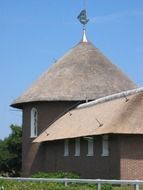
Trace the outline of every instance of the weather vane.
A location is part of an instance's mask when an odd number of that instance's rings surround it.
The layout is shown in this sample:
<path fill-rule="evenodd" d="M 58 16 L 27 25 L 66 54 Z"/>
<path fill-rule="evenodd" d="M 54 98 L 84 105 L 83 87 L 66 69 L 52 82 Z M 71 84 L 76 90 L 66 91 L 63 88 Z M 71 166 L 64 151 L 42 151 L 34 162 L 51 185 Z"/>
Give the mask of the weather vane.
<path fill-rule="evenodd" d="M 86 10 L 85 9 L 81 11 L 77 18 L 80 22 L 82 25 L 83 23 L 84 28 L 85 26 L 89 21 L 89 19 L 88 19 L 86 14 Z"/>

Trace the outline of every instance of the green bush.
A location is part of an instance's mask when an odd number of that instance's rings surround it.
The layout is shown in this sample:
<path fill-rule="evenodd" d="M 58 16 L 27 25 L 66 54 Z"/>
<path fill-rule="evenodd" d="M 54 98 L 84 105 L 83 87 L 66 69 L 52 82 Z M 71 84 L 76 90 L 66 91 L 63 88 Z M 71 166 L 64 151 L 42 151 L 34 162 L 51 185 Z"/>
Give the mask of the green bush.
<path fill-rule="evenodd" d="M 44 183 L 38 182 L 22 182 L 14 181 L 4 180 L 0 180 L 0 190 L 95 190 L 96 188 L 89 187 L 86 185 L 81 185 L 73 184 L 66 186 L 64 184 L 58 183 L 59 184 L 55 183 L 50 183 L 42 182 Z"/>
<path fill-rule="evenodd" d="M 79 175 L 71 172 L 65 172 L 59 171 L 57 172 L 39 172 L 31 176 L 31 177 L 36 178 L 67 178 L 78 179 L 81 177 Z"/>
<path fill-rule="evenodd" d="M 16 181 L 4 180 L 0 179 L 0 190 L 97 190 L 96 186 L 92 184 L 89 185 L 85 184 L 68 184 L 68 186 L 64 186 L 66 185 L 59 183 L 55 183 L 37 182 L 24 182 Z M 131 187 L 111 187 L 111 185 L 105 184 L 107 185 L 102 185 L 102 190 L 131 190 L 134 189 L 130 186 Z M 140 190 L 143 190 L 142 186 Z"/>
<path fill-rule="evenodd" d="M 108 184 L 105 184 L 104 186 L 103 184 L 101 190 L 113 190 L 113 189 L 112 185 Z"/>

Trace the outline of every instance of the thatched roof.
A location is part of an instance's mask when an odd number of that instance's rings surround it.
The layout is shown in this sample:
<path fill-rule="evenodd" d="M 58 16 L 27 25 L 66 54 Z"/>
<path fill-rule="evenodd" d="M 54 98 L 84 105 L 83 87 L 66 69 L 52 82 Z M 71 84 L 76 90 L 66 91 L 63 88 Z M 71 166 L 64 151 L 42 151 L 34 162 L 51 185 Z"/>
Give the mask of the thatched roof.
<path fill-rule="evenodd" d="M 25 93 L 13 102 L 12 107 L 20 107 L 24 103 L 38 101 L 74 101 L 87 100 L 85 99 L 91 100 L 106 96 L 111 94 L 120 92 L 125 90 L 132 89 L 137 86 L 113 64 L 96 48 L 89 42 L 84 42 L 82 41 L 61 58 L 31 86 Z"/>
<path fill-rule="evenodd" d="M 55 140 L 62 139 L 89 136 L 107 134 L 143 134 L 143 88 L 136 93 L 125 97 L 123 93 L 120 97 L 115 94 L 115 99 L 108 98 L 108 100 L 97 103 L 91 105 L 85 106 L 85 105 L 79 109 L 79 108 L 72 110 L 60 118 L 50 126 L 41 134 L 33 142 L 39 142 Z"/>

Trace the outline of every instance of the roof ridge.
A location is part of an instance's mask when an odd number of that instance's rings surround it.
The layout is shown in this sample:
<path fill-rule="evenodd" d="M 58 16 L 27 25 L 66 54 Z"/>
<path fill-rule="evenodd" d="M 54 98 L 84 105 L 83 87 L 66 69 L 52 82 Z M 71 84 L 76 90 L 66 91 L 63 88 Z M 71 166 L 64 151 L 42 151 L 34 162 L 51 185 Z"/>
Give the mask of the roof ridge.
<path fill-rule="evenodd" d="M 139 87 L 141 88 L 132 89 L 132 90 L 123 91 L 119 93 L 117 93 L 107 96 L 91 101 L 87 103 L 83 103 L 77 106 L 76 109 L 80 109 L 93 106 L 97 104 L 102 103 L 113 100 L 117 99 L 131 95 L 136 94 L 142 92 L 143 92 L 143 87 Z"/>

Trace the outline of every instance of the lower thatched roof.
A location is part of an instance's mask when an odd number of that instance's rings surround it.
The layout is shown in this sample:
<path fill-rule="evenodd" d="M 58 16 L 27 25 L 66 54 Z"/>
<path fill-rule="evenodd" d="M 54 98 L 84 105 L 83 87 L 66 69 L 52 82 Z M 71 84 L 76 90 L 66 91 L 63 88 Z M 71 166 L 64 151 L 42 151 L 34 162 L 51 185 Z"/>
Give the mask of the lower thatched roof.
<path fill-rule="evenodd" d="M 84 106 L 79 109 L 75 109 L 69 112 L 63 116 L 46 129 L 46 130 L 35 139 L 34 142 L 39 142 L 55 140 L 61 139 L 74 138 L 78 137 L 87 136 L 106 134 L 143 134 L 143 88 L 134 94 L 126 96 L 121 96 L 117 99 L 113 99 L 105 102 L 89 106 Z"/>

